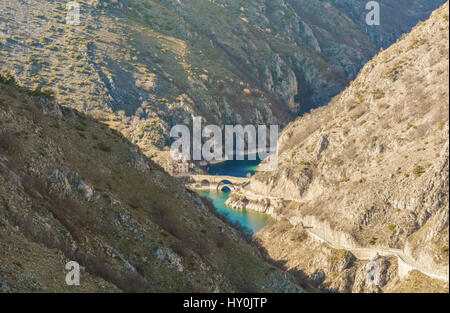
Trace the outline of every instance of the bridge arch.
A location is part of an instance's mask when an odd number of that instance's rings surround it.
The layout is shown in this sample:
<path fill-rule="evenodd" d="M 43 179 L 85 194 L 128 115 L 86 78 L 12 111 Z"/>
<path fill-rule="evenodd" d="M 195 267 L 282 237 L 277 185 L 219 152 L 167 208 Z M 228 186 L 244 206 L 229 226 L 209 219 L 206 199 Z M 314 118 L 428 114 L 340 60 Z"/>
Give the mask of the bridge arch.
<path fill-rule="evenodd" d="M 203 179 L 200 183 L 201 188 L 204 189 L 210 189 L 210 185 L 211 185 L 209 180 L 205 179 Z"/>
<path fill-rule="evenodd" d="M 226 187 L 232 191 L 234 191 L 240 187 L 248 183 L 249 178 L 244 178 L 240 177 L 212 175 L 190 174 L 188 175 L 184 174 L 179 177 L 188 177 L 188 180 L 184 183 L 191 188 L 203 190 L 221 190 Z"/>
<path fill-rule="evenodd" d="M 221 180 L 217 185 L 217 191 L 222 191 L 227 188 L 231 191 L 234 191 L 235 189 L 235 187 L 231 181 L 227 180 Z"/>

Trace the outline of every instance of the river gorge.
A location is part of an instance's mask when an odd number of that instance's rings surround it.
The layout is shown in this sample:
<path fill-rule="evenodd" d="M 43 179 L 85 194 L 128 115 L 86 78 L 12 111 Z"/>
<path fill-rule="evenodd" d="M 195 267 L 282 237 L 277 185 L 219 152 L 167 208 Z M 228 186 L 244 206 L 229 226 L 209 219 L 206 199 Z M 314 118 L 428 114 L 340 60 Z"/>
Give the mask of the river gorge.
<path fill-rule="evenodd" d="M 225 186 L 219 190 L 202 189 L 196 190 L 200 195 L 206 197 L 211 201 L 218 212 L 226 217 L 230 221 L 244 227 L 249 234 L 255 234 L 266 225 L 270 217 L 266 214 L 261 213 L 250 210 L 236 210 L 231 208 L 225 204 L 230 194 L 230 189 L 226 186 Z M 215 164 L 211 164 L 206 168 L 208 175 L 216 175 L 238 177 L 242 178 L 254 174 L 260 160 L 232 160 Z"/>

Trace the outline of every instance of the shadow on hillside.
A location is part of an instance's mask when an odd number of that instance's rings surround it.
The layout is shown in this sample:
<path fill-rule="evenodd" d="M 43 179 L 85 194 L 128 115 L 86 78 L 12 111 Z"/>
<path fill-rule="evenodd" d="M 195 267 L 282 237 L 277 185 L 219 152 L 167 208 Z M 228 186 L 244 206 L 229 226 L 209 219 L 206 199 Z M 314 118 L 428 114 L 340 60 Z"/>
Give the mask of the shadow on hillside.
<path fill-rule="evenodd" d="M 47 207 L 58 221 L 65 227 L 77 242 L 82 242 L 83 229 L 89 228 L 81 218 L 83 213 L 80 207 L 76 202 L 51 192 L 48 187 L 40 178 L 29 176 L 19 171 L 21 167 L 12 156 L 20 154 L 20 148 L 16 140 L 16 134 L 3 132 L 0 137 L 0 154 L 10 155 L 8 162 L 10 168 L 15 170 L 20 176 L 26 192 L 37 203 L 33 202 L 36 207 L 40 207 L 40 202 L 45 201 Z M 57 237 L 53 233 L 42 231 L 38 234 L 33 233 L 34 224 L 30 216 L 12 215 L 11 218 L 16 225 L 22 228 L 31 240 L 38 242 L 51 249 L 56 249 L 62 252 L 67 258 L 76 260 L 85 267 L 87 271 L 112 283 L 124 291 L 136 292 L 152 290 L 156 292 L 156 287 L 147 282 L 139 272 L 139 266 L 136 273 L 132 275 L 120 276 L 111 269 L 104 258 L 95 254 L 85 252 L 79 249 L 74 250 L 70 242 Z M 224 216 L 219 214 L 211 202 L 206 198 L 200 197 L 202 202 L 214 216 L 237 231 L 242 238 L 268 263 L 291 274 L 299 285 L 306 291 L 313 291 L 312 283 L 302 271 L 294 270 L 288 270 L 285 265 L 286 261 L 276 261 L 271 258 L 264 247 L 255 239 L 247 229 L 236 223 L 232 223 Z M 184 230 L 172 215 L 166 210 L 157 210 L 153 217 L 154 221 L 170 234 L 179 239 L 179 245 L 170 247 L 177 253 L 182 256 L 190 249 L 205 259 L 208 259 L 208 251 L 207 247 L 186 237 Z M 10 86 L 33 98 L 37 98 L 46 108 L 57 107 L 52 92 L 48 90 L 31 90 L 18 86 L 13 76 L 9 75 L 0 76 L 0 87 Z M 77 110 L 66 107 L 60 107 L 63 119 L 73 117 L 83 120 L 88 119 L 97 124 L 107 126 Z M 139 153 L 139 148 L 120 133 L 111 129 L 115 136 L 126 145 L 135 149 Z M 213 238 L 219 248 L 225 247 L 231 239 L 225 234 Z M 32 120 L 37 124 L 42 118 L 42 108 L 36 106 L 32 113 Z M 256 292 L 255 288 L 244 282 L 240 282 L 237 278 L 236 282 L 241 284 L 239 290 L 244 290 L 248 292 Z M 150 166 L 150 170 L 165 171 L 161 167 L 141 153 Z M 128 204 L 132 207 L 140 207 L 142 203 L 139 198 L 134 199 L 132 194 Z M 192 196 L 198 199 L 199 197 L 195 192 L 191 192 Z M 106 147 L 98 147 L 105 152 L 109 152 Z"/>

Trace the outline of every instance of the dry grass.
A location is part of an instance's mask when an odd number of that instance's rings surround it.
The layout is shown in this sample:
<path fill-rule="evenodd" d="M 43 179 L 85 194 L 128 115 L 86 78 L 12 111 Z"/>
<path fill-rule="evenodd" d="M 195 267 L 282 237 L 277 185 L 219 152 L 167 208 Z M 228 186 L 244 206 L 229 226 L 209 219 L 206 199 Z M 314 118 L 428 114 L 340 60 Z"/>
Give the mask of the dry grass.
<path fill-rule="evenodd" d="M 449 293 L 449 285 L 439 280 L 430 278 L 427 276 L 417 271 L 412 271 L 407 278 L 398 285 L 392 292 L 397 293 Z"/>

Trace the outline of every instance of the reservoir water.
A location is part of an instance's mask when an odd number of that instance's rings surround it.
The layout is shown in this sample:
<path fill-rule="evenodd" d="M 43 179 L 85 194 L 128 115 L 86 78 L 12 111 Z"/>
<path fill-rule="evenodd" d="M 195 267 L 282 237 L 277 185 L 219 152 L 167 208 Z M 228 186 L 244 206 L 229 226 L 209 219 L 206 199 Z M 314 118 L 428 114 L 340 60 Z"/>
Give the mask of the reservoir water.
<path fill-rule="evenodd" d="M 238 177 L 246 177 L 247 174 L 254 175 L 255 171 L 261 160 L 257 158 L 256 160 L 233 160 L 227 161 L 220 163 L 207 165 L 209 166 L 206 169 L 209 175 L 231 176 Z"/>
<path fill-rule="evenodd" d="M 264 227 L 267 223 L 269 216 L 265 214 L 249 210 L 234 210 L 225 205 L 225 203 L 229 196 L 230 190 L 225 190 L 216 192 L 208 190 L 198 190 L 197 193 L 210 199 L 218 212 L 226 217 L 230 221 L 234 223 L 236 222 L 247 230 L 247 233 L 254 234 Z M 246 177 L 248 174 L 253 175 L 260 161 L 260 160 L 253 161 L 249 160 L 233 160 L 217 164 L 209 165 L 207 169 L 209 175 L 215 175 L 241 177 Z"/>

